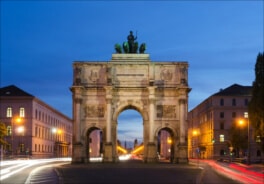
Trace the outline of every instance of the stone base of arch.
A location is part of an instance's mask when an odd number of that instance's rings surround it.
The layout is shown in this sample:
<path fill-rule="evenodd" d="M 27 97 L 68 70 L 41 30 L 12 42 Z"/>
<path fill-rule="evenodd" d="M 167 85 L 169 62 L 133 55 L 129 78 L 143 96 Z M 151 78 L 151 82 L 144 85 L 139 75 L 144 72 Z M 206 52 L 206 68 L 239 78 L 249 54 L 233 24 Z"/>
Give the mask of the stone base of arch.
<path fill-rule="evenodd" d="M 177 155 L 173 160 L 174 163 L 184 164 L 188 163 L 188 157 L 187 148 L 188 148 L 187 144 L 181 144 L 179 145 L 178 146 Z"/>
<path fill-rule="evenodd" d="M 104 149 L 103 162 L 116 162 L 116 160 L 115 156 L 113 152 L 114 151 L 113 148 L 113 144 L 111 143 L 106 143 Z"/>
<path fill-rule="evenodd" d="M 83 147 L 84 146 L 80 143 L 77 143 L 73 144 L 72 160 L 72 163 L 84 163 L 84 158 L 82 153 Z"/>
<path fill-rule="evenodd" d="M 155 144 L 155 143 L 150 142 L 150 143 L 147 144 L 147 154 L 145 162 L 148 163 L 153 163 L 158 162 L 157 148 Z"/>

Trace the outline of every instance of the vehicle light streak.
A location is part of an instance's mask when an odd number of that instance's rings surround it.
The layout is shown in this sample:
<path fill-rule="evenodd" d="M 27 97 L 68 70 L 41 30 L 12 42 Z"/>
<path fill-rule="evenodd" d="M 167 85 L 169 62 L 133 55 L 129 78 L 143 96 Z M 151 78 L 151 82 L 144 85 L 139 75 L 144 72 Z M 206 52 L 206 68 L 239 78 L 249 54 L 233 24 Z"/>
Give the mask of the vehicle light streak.
<path fill-rule="evenodd" d="M 57 158 L 55 159 L 37 159 L 31 160 L 7 161 L 2 161 L 4 162 L 0 165 L 2 166 L 13 165 L 15 166 L 10 166 L 6 168 L 0 170 L 0 181 L 1 181 L 23 170 L 26 168 L 30 167 L 34 165 L 41 164 L 58 161 L 70 161 L 70 158 Z"/>
<path fill-rule="evenodd" d="M 252 178 L 252 172 L 249 172 L 246 170 L 242 172 L 232 170 L 232 165 L 230 168 L 221 166 L 213 161 L 209 161 L 203 161 L 209 164 L 212 167 L 218 172 L 223 175 L 225 175 L 225 176 L 233 179 L 245 184 L 263 184 L 263 176 L 259 178 Z"/>

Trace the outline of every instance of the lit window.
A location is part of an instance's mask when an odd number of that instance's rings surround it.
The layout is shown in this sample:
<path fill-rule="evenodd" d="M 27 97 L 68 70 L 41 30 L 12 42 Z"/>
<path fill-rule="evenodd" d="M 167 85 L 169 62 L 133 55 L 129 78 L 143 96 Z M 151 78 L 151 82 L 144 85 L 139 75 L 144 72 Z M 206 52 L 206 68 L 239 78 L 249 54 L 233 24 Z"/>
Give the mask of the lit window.
<path fill-rule="evenodd" d="M 10 107 L 8 107 L 6 113 L 6 117 L 12 117 L 12 108 Z"/>
<path fill-rule="evenodd" d="M 256 142 L 260 143 L 261 141 L 261 140 L 260 136 L 257 136 L 256 138 Z"/>
<path fill-rule="evenodd" d="M 11 136 L 12 134 L 12 127 L 11 126 L 7 126 L 7 136 Z"/>
<path fill-rule="evenodd" d="M 218 137 L 220 137 L 220 141 L 219 139 L 220 142 L 224 142 L 224 135 L 222 134 Z"/>
<path fill-rule="evenodd" d="M 24 107 L 20 107 L 19 113 L 20 117 L 25 117 L 25 108 Z"/>

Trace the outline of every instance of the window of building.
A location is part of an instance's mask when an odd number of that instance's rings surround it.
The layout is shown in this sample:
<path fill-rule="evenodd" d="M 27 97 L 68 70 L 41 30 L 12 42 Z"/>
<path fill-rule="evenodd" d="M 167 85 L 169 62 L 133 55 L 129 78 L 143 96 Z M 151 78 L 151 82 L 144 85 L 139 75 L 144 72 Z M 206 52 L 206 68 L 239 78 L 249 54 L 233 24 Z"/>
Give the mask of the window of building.
<path fill-rule="evenodd" d="M 261 151 L 259 150 L 257 150 L 257 157 L 261 157 Z"/>
<path fill-rule="evenodd" d="M 224 118 L 224 112 L 220 112 L 220 118 Z"/>
<path fill-rule="evenodd" d="M 35 130 L 35 135 L 37 138 L 38 134 L 38 127 L 36 125 Z"/>
<path fill-rule="evenodd" d="M 224 130 L 224 122 L 220 122 L 220 129 L 223 130 Z"/>
<path fill-rule="evenodd" d="M 236 99 L 232 99 L 232 106 L 236 106 Z"/>
<path fill-rule="evenodd" d="M 261 141 L 261 140 L 260 136 L 257 136 L 256 138 L 256 142 L 260 143 Z"/>
<path fill-rule="evenodd" d="M 12 127 L 11 126 L 7 126 L 7 136 L 11 136 L 12 134 Z"/>
<path fill-rule="evenodd" d="M 35 119 L 37 119 L 38 113 L 37 109 L 36 111 L 35 109 Z"/>
<path fill-rule="evenodd" d="M 232 118 L 236 118 L 236 112 L 232 112 Z"/>
<path fill-rule="evenodd" d="M 24 107 L 20 107 L 19 112 L 19 116 L 21 117 L 25 117 L 25 108 Z"/>
<path fill-rule="evenodd" d="M 220 150 L 220 154 L 221 156 L 225 155 L 225 150 L 221 149 L 223 150 Z"/>
<path fill-rule="evenodd" d="M 12 108 L 10 107 L 8 107 L 6 113 L 6 117 L 12 117 Z"/>
<path fill-rule="evenodd" d="M 248 106 L 248 99 L 245 99 L 244 101 L 244 105 L 247 106 Z"/>
<path fill-rule="evenodd" d="M 220 142 L 224 142 L 225 140 L 224 135 L 222 133 L 219 137 L 220 139 L 219 140 Z"/>
<path fill-rule="evenodd" d="M 24 152 L 25 151 L 25 147 L 24 143 L 20 143 L 19 148 L 20 148 L 20 152 Z"/>
<path fill-rule="evenodd" d="M 224 106 L 224 99 L 220 99 L 220 106 Z"/>

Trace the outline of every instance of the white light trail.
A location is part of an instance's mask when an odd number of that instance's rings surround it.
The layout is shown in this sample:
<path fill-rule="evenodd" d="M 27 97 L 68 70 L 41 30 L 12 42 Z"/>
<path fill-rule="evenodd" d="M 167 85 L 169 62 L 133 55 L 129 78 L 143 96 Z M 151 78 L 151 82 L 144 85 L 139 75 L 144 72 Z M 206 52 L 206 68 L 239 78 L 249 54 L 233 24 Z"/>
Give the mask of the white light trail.
<path fill-rule="evenodd" d="M 30 167 L 34 165 L 42 164 L 51 162 L 62 161 L 71 161 L 71 158 L 55 158 L 51 159 L 38 159 L 26 160 L 22 160 L 16 161 L 18 160 L 10 161 L 3 161 L 1 164 L 1 166 L 13 165 L 6 168 L 0 170 L 0 181 L 1 181 L 19 172 L 20 172 L 26 168 Z"/>

